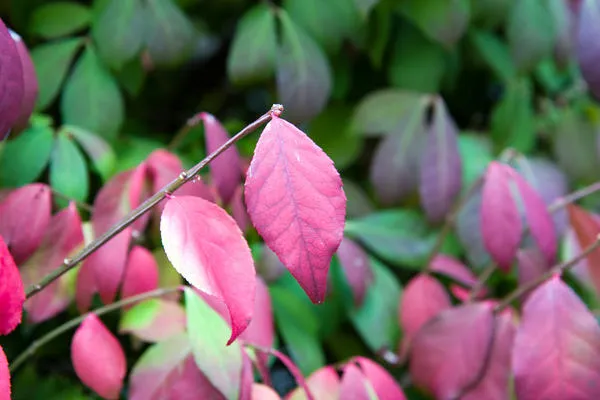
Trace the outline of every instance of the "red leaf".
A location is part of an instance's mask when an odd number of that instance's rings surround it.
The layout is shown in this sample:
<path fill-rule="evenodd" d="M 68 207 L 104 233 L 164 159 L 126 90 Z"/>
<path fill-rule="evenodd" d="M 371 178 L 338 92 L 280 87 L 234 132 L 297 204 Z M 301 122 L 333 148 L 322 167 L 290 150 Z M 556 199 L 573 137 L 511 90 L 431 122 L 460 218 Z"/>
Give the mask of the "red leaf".
<path fill-rule="evenodd" d="M 532 281 L 536 279 L 549 270 L 551 266 L 547 261 L 538 248 L 534 247 L 532 248 L 522 249 L 518 251 L 517 255 L 518 265 L 518 276 L 519 284 L 522 285 Z"/>
<path fill-rule="evenodd" d="M 11 395 L 10 374 L 8 366 L 8 362 L 5 353 L 0 345 L 0 400 L 11 400 Z"/>
<path fill-rule="evenodd" d="M 187 281 L 200 290 L 224 302 L 228 308 L 232 327 L 232 333 L 228 345 L 245 330 L 253 315 L 256 279 L 253 261 L 248 245 L 234 220 L 222 209 L 215 204 L 197 197 L 181 196 L 169 200 L 165 206 L 161 220 L 161 233 L 164 249 L 169 259 L 175 268 Z"/>
<path fill-rule="evenodd" d="M 400 324 L 404 330 L 404 335 L 405 345 L 408 345 L 413 338 L 425 323 L 442 311 L 451 307 L 452 303 L 444 287 L 433 277 L 428 275 L 420 274 L 410 280 L 406 286 L 402 296 L 399 311 L 399 316 Z"/>
<path fill-rule="evenodd" d="M 340 379 L 335 369 L 330 366 L 325 366 L 314 372 L 310 375 L 306 381 L 308 387 L 316 400 L 340 400 L 339 393 Z M 307 398 L 304 390 L 302 387 L 298 387 L 287 396 L 286 395 L 286 400 L 303 400 Z"/>
<path fill-rule="evenodd" d="M 526 218 L 532 235 L 537 245 L 549 264 L 554 264 L 557 248 L 557 243 L 554 223 L 547 209 L 546 204 L 541 196 L 526 182 L 524 178 L 515 171 L 511 169 L 511 175 L 519 191 L 521 199 L 524 204 Z"/>
<path fill-rule="evenodd" d="M 511 353 L 516 329 L 512 319 L 512 314 L 509 310 L 496 317 L 496 322 L 493 347 L 488 366 L 484 376 L 478 384 L 462 396 L 460 400 L 478 400 L 482 399 L 491 400 L 504 400 L 509 398 L 509 383 L 511 368 Z"/>
<path fill-rule="evenodd" d="M 145 186 L 147 171 L 147 165 L 143 162 L 137 168 L 120 173 L 108 182 L 99 192 L 94 202 L 94 210 L 92 216 L 92 224 L 95 237 L 102 235 L 118 222 L 129 212 L 140 204 L 146 193 Z M 148 220 L 148 215 L 141 218 L 132 225 L 117 235 L 87 258 L 85 263 L 93 272 L 96 287 L 104 304 L 111 303 L 115 297 L 124 274 L 132 234 L 133 230 L 142 231 Z"/>
<path fill-rule="evenodd" d="M 22 69 L 23 79 L 23 88 L 24 92 L 18 117 L 13 126 L 13 131 L 19 132 L 26 128 L 30 117 L 34 109 L 38 93 L 38 81 L 32 59 L 24 42 L 18 34 L 10 30 L 9 31 L 15 42 L 17 51 L 18 52 Z"/>
<path fill-rule="evenodd" d="M 242 172 L 240 156 L 234 144 L 216 158 L 210 164 L 210 169 L 212 178 L 224 203 L 228 205 L 233 196 L 236 189 L 241 182 Z M 215 151 L 229 140 L 229 136 L 225 129 L 215 117 L 205 111 L 199 114 L 204 123 L 205 133 L 206 149 L 209 154 Z"/>
<path fill-rule="evenodd" d="M 159 279 L 158 266 L 151 252 L 145 248 L 140 246 L 134 246 L 129 254 L 128 260 L 126 265 L 121 292 L 121 298 L 125 298 L 146 292 L 157 288 Z"/>
<path fill-rule="evenodd" d="M 364 375 L 373 388 L 379 400 L 405 400 L 406 398 L 402 390 L 396 381 L 383 367 L 369 359 L 362 357 L 356 357 L 355 360 L 360 367 Z"/>
<path fill-rule="evenodd" d="M 421 156 L 419 192 L 422 205 L 429 220 L 435 222 L 442 221 L 451 208 L 455 198 L 460 192 L 462 184 L 462 164 L 457 141 L 458 129 L 448 112 L 443 100 L 437 96 L 433 104 L 433 117 L 427 133 L 427 143 Z"/>
<path fill-rule="evenodd" d="M 253 316 L 251 321 L 246 330 L 240 335 L 240 339 L 244 340 L 245 342 L 264 347 L 269 348 L 273 347 L 275 334 L 274 330 L 273 313 L 270 294 L 266 285 L 259 276 L 256 280 L 256 292 Z M 263 369 L 268 370 L 268 357 L 260 353 L 258 359 L 262 364 Z"/>
<path fill-rule="evenodd" d="M 245 184 L 245 197 L 250 218 L 259 233 L 297 280 L 314 303 L 323 302 L 326 293 L 329 264 L 343 237 L 346 202 L 341 179 L 330 158 L 311 140 L 301 131 L 289 122 L 275 116 L 265 128 L 256 146 Z"/>
<path fill-rule="evenodd" d="M 71 357 L 76 374 L 83 383 L 105 399 L 118 399 L 126 372 L 126 362 L 125 355 L 118 341 L 98 318 L 95 314 L 89 314 L 77 329 L 73 337 L 71 345 Z"/>
<path fill-rule="evenodd" d="M 485 247 L 492 257 L 504 271 L 508 272 L 514 259 L 521 240 L 522 226 L 518 209 L 511 193 L 510 182 L 511 170 L 508 166 L 495 162 L 491 162 L 486 172 L 485 181 L 482 192 L 481 213 L 481 229 Z"/>
<path fill-rule="evenodd" d="M 368 256 L 364 250 L 358 244 L 347 238 L 343 238 L 337 252 L 337 255 L 347 280 L 353 292 L 355 304 L 358 308 L 362 303 L 367 289 L 373 281 L 373 274 Z"/>
<path fill-rule="evenodd" d="M 28 258 L 40 244 L 51 217 L 51 191 L 47 185 L 35 183 L 22 187 L 11 192 L 0 204 L 0 233 L 14 258 L 16 263 L 20 264 Z"/>
<path fill-rule="evenodd" d="M 567 206 L 570 222 L 579 243 L 580 248 L 584 249 L 592 245 L 600 234 L 600 225 L 593 215 L 575 205 L 571 204 Z M 589 273 L 597 291 L 600 292 L 600 249 L 596 249 L 589 254 L 586 258 Z"/>
<path fill-rule="evenodd" d="M 77 308 L 80 313 L 83 313 L 89 310 L 93 296 L 97 291 L 93 267 L 90 263 L 84 262 L 79 269 L 76 281 L 76 288 L 75 299 Z"/>
<path fill-rule="evenodd" d="M 22 315 L 22 309 L 25 298 L 25 294 L 23 284 L 16 265 L 1 235 L 0 238 L 0 305 L 0 335 L 6 335 L 12 331 L 21 323 Z"/>
<path fill-rule="evenodd" d="M 536 289 L 524 304 L 521 323 L 518 328 L 512 354 L 512 368 L 515 378 L 516 395 L 520 400 L 537 399 L 593 399 L 600 398 L 600 328 L 596 320 L 586 306 L 568 286 L 557 276 Z"/>
<path fill-rule="evenodd" d="M 460 282 L 466 286 L 471 287 L 477 283 L 477 278 L 472 271 L 459 261 L 452 257 L 442 254 L 437 254 L 431 262 L 430 271 L 445 275 L 456 281 Z"/>
<path fill-rule="evenodd" d="M 344 369 L 340 387 L 340 399 L 349 400 L 369 400 L 373 398 L 372 394 L 374 390 L 370 385 L 366 378 L 358 367 L 352 363 L 347 363 Z"/>
<path fill-rule="evenodd" d="M 149 347 L 139 359 L 131 372 L 129 394 L 129 400 L 191 400 L 198 399 L 225 400 L 223 396 L 210 382 L 195 364 L 187 334 L 183 333 Z"/>
<path fill-rule="evenodd" d="M 240 229 L 244 232 L 250 227 L 251 223 L 250 218 L 246 209 L 245 203 L 243 198 L 244 194 L 243 186 L 238 186 L 231 200 L 231 212 L 233 217 L 239 225 Z"/>
<path fill-rule="evenodd" d="M 2 20 L 0 18 L 0 68 L 2 72 L 0 76 L 0 138 L 4 138 L 6 134 L 20 116 L 20 112 L 24 92 L 23 77 L 23 73 L 19 54 L 14 41 Z"/>
<path fill-rule="evenodd" d="M 426 388 L 434 394 L 436 398 L 445 399 L 456 398 L 467 387 L 473 383 L 483 365 L 488 350 L 494 327 L 494 318 L 490 303 L 476 303 L 467 305 L 463 305 L 443 311 L 436 317 L 423 326 L 413 340 L 410 361 L 410 369 L 414 382 L 419 386 Z"/>
<path fill-rule="evenodd" d="M 265 384 L 254 383 L 252 386 L 251 400 L 279 400 L 281 399 L 277 393 L 272 389 L 268 386 L 264 385 Z"/>
<path fill-rule="evenodd" d="M 68 207 L 53 216 L 44 235 L 42 242 L 35 252 L 20 268 L 22 280 L 25 286 L 39 283 L 43 277 L 61 266 L 64 260 L 78 248 L 82 245 L 84 240 L 81 221 L 75 203 L 71 202 Z M 71 301 L 72 297 L 68 276 L 63 276 L 53 282 L 25 303 L 25 308 L 28 312 L 27 319 L 35 324 L 51 318 L 66 309 Z"/>

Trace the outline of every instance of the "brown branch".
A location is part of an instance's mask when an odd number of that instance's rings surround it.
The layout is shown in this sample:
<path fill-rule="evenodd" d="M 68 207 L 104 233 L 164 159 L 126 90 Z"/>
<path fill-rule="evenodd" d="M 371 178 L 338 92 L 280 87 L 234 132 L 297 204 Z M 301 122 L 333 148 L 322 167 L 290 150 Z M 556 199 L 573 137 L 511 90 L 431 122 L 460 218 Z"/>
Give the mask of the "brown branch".
<path fill-rule="evenodd" d="M 283 106 L 276 104 L 272 106 L 271 110 L 247 126 L 216 150 L 190 169 L 181 173 L 178 177 L 165 186 L 159 191 L 145 201 L 138 207 L 132 211 L 108 230 L 80 251 L 72 259 L 65 259 L 62 265 L 47 275 L 38 283 L 27 288 L 26 293 L 28 299 L 40 291 L 45 287 L 76 266 L 94 252 L 118 234 L 129 226 L 159 203 L 186 183 L 194 179 L 199 172 L 201 170 L 213 160 L 238 141 L 252 132 L 272 118 L 272 115 L 279 115 L 283 110 Z"/>

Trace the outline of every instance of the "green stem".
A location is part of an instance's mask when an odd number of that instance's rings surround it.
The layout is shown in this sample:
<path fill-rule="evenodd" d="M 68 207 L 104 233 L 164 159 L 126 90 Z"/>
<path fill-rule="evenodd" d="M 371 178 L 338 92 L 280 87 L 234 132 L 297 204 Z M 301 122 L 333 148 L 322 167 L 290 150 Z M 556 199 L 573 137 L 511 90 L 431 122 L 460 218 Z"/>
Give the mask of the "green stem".
<path fill-rule="evenodd" d="M 59 326 L 33 342 L 29 347 L 16 357 L 10 365 L 10 372 L 14 371 L 40 348 L 44 345 L 66 332 L 78 326 L 88 315 L 93 314 L 100 316 L 128 305 L 152 298 L 161 297 L 174 292 L 182 290 L 181 286 L 178 287 L 162 288 L 142 293 L 138 295 L 126 298 L 108 305 L 99 308 L 81 315 Z"/>

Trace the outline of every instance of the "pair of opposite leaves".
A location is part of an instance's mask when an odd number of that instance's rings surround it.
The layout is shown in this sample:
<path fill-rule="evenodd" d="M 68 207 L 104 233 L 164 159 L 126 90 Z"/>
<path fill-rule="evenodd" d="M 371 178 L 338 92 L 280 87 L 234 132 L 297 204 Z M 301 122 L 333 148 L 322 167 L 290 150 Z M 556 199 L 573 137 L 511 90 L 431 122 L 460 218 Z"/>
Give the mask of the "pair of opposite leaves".
<path fill-rule="evenodd" d="M 248 213 L 253 224 L 269 248 L 274 251 L 305 291 L 313 302 L 320 303 L 325 299 L 329 264 L 343 237 L 346 203 L 341 179 L 332 161 L 317 145 L 295 126 L 274 114 L 259 139 L 246 177 L 244 194 Z M 236 222 L 220 206 L 198 197 L 182 196 L 171 198 L 164 207 L 160 226 L 163 245 L 168 258 L 175 268 L 191 285 L 223 302 L 227 306 L 232 332 L 228 345 L 247 327 L 252 317 L 255 293 L 256 275 L 250 250 Z"/>

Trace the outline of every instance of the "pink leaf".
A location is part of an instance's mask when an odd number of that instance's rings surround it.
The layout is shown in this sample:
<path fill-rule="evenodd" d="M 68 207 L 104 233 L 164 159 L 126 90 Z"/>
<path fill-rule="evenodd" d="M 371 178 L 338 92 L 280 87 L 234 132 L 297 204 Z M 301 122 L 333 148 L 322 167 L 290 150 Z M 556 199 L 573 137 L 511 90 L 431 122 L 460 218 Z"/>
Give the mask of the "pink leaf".
<path fill-rule="evenodd" d="M 245 184 L 245 197 L 250 218 L 259 233 L 297 280 L 314 303 L 323 302 L 326 293 L 329 264 L 343 237 L 346 202 L 341 179 L 330 158 L 306 135 L 292 124 L 275 115 L 265 128 L 257 144 Z"/>
<path fill-rule="evenodd" d="M 237 187 L 241 181 L 242 173 L 240 156 L 234 144 L 211 162 L 210 167 L 211 175 L 221 198 L 225 204 L 229 204 Z M 205 111 L 199 114 L 204 123 L 205 133 L 206 149 L 209 154 L 215 151 L 229 140 L 229 136 L 225 129 L 215 117 Z"/>
<path fill-rule="evenodd" d="M 272 389 L 268 386 L 263 384 L 255 383 L 252 386 L 252 391 L 251 400 L 279 400 L 281 399 L 277 393 Z"/>
<path fill-rule="evenodd" d="M 158 266 L 151 252 L 145 248 L 138 246 L 134 246 L 129 254 L 128 260 L 126 265 L 121 292 L 121 298 L 125 298 L 146 292 L 157 288 L 159 279 Z"/>
<path fill-rule="evenodd" d="M 284 365 L 292 375 L 296 381 L 297 385 L 302 388 L 306 396 L 306 400 L 320 400 L 315 398 L 312 392 L 308 386 L 304 377 L 299 369 L 289 357 L 277 350 L 272 348 L 269 349 L 257 348 L 258 352 L 269 353 L 278 358 Z"/>
<path fill-rule="evenodd" d="M 600 328 L 596 320 L 584 304 L 570 288 L 557 277 L 555 277 L 535 290 L 524 304 L 522 320 L 517 332 L 512 354 L 512 368 L 515 378 L 516 395 L 520 400 L 537 399 L 593 399 L 600 398 Z"/>
<path fill-rule="evenodd" d="M 51 217 L 51 191 L 47 185 L 35 183 L 22 187 L 11 192 L 0 204 L 0 233 L 14 258 L 16 263 L 20 264 L 28 258 L 40 244 Z M 2 101 L 0 98 L 0 108 Z M 2 27 L 0 24 L 0 32 Z"/>
<path fill-rule="evenodd" d="M 491 162 L 487 169 L 482 193 L 481 212 L 481 229 L 485 247 L 492 257 L 504 271 L 508 272 L 514 259 L 521 240 L 522 225 L 517 206 L 511 193 L 510 180 L 512 170 L 507 166 L 497 162 Z"/>
<path fill-rule="evenodd" d="M 519 284 L 522 285 L 532 281 L 536 279 L 549 270 L 551 266 L 545 258 L 538 248 L 533 247 L 533 248 L 522 249 L 517 252 L 518 267 L 518 274 Z"/>
<path fill-rule="evenodd" d="M 30 117 L 34 109 L 38 93 L 38 81 L 32 59 L 24 42 L 20 36 L 14 32 L 9 30 L 11 35 L 14 39 L 22 68 L 23 82 L 23 96 L 18 117 L 13 126 L 13 131 L 21 131 L 26 128 Z"/>
<path fill-rule="evenodd" d="M 345 275 L 346 279 L 352 290 L 354 297 L 355 304 L 358 308 L 362 303 L 367 289 L 373 281 L 373 274 L 368 256 L 364 250 L 358 244 L 347 238 L 343 238 L 337 252 L 337 255 Z"/>
<path fill-rule="evenodd" d="M 0 335 L 6 335 L 11 332 L 21 323 L 22 315 L 22 309 L 25 298 L 25 294 L 23 284 L 16 265 L 1 235 L 0 238 L 0 305 Z"/>
<path fill-rule="evenodd" d="M 509 398 L 509 386 L 511 358 L 511 353 L 516 329 L 512 319 L 512 314 L 509 310 L 496 317 L 496 322 L 493 346 L 488 365 L 484 375 L 479 383 L 468 391 L 460 398 L 463 400 L 477 400 L 481 399 L 492 400 L 504 400 Z"/>
<path fill-rule="evenodd" d="M 165 206 L 161 220 L 161 233 L 164 249 L 169 259 L 175 268 L 187 281 L 200 290 L 223 301 L 228 308 L 232 329 L 232 334 L 227 344 L 229 344 L 246 329 L 253 315 L 256 279 L 253 261 L 248 245 L 234 220 L 222 209 L 215 204 L 197 197 L 183 196 L 170 199 Z"/>
<path fill-rule="evenodd" d="M 137 304 L 125 312 L 120 322 L 119 329 L 119 333 L 130 333 L 142 340 L 150 342 L 155 342 L 167 339 L 185 331 L 186 325 L 186 315 L 182 306 L 178 303 L 161 299 L 151 299 Z"/>
<path fill-rule="evenodd" d="M 89 314 L 77 329 L 73 337 L 71 345 L 71 357 L 76 374 L 83 383 L 105 399 L 118 399 L 126 372 L 126 362 L 125 355 L 118 341 L 99 319 L 95 314 Z"/>
<path fill-rule="evenodd" d="M 399 311 L 399 316 L 400 324 L 404 330 L 404 339 L 407 346 L 413 338 L 425 323 L 442 311 L 451 307 L 452 303 L 444 287 L 434 278 L 428 275 L 420 274 L 409 281 L 402 295 Z"/>
<path fill-rule="evenodd" d="M 429 220 L 433 222 L 439 222 L 443 220 L 450 209 L 456 197 L 460 193 L 462 182 L 462 164 L 458 148 L 457 136 L 459 131 L 447 110 L 444 101 L 437 96 L 433 104 L 433 118 L 427 134 L 427 144 L 424 148 L 421 158 L 419 191 L 422 205 Z"/>
<path fill-rule="evenodd" d="M 335 369 L 330 366 L 325 366 L 314 372 L 307 378 L 306 383 L 311 392 L 317 400 L 339 400 L 339 393 L 340 379 Z M 286 397 L 286 400 L 304 400 L 307 398 L 304 390 L 302 387 L 298 387 Z"/>
<path fill-rule="evenodd" d="M 132 210 L 140 204 L 146 193 L 145 183 L 147 172 L 147 165 L 143 163 L 135 169 L 123 172 L 117 175 L 106 184 L 99 192 L 94 202 L 94 210 L 92 216 L 92 224 L 95 237 L 103 234 Z M 112 302 L 116 295 L 124 274 L 132 234 L 133 230 L 142 231 L 148 220 L 146 215 L 117 235 L 86 259 L 85 264 L 93 271 L 96 289 L 97 289 L 103 302 L 107 304 Z"/>
<path fill-rule="evenodd" d="M 224 396 L 215 388 L 195 364 L 187 334 L 183 333 L 149 347 L 139 359 L 131 372 L 129 394 L 129 400 L 189 400 L 198 399 L 225 400 Z"/>
<path fill-rule="evenodd" d="M 577 206 L 571 204 L 567 206 L 570 222 L 579 243 L 580 249 L 585 249 L 592 245 L 600 234 L 600 224 L 594 216 Z M 588 270 L 589 274 L 597 292 L 600 292 L 600 249 L 594 249 L 586 258 Z"/>
<path fill-rule="evenodd" d="M 340 399 L 349 400 L 371 400 L 377 397 L 372 396 L 374 390 L 373 389 L 359 368 L 354 363 L 347 363 L 344 369 L 340 387 Z"/>
<path fill-rule="evenodd" d="M 242 365 L 240 385 L 240 391 L 239 400 L 252 400 L 252 387 L 254 383 L 254 375 L 252 365 L 252 361 L 245 350 L 242 349 Z"/>
<path fill-rule="evenodd" d="M 256 280 L 256 292 L 253 316 L 251 321 L 246 330 L 240 335 L 240 339 L 244 340 L 245 342 L 260 346 L 269 348 L 273 346 L 275 333 L 274 329 L 273 314 L 271 299 L 268 288 L 262 279 L 259 276 Z M 268 357 L 263 354 L 259 354 L 257 358 L 259 363 L 261 363 L 264 370 L 268 370 Z"/>
<path fill-rule="evenodd" d="M 2 140 L 19 117 L 24 93 L 23 74 L 20 58 L 16 45 L 8 30 L 0 18 L 0 68 L 2 72 L 0 75 L 0 137 Z"/>
<path fill-rule="evenodd" d="M 75 299 L 77 308 L 80 313 L 88 311 L 91 305 L 93 296 L 97 291 L 95 278 L 93 269 L 93 265 L 89 264 L 88 262 L 84 262 L 80 267 L 77 275 Z"/>
<path fill-rule="evenodd" d="M 436 398 L 445 399 L 457 398 L 463 390 L 473 383 L 483 365 L 488 351 L 494 328 L 494 318 L 490 303 L 475 303 L 467 305 L 463 305 L 443 311 L 423 326 L 413 340 L 410 359 L 410 371 L 414 381 L 417 385 L 425 388 L 432 392 Z"/>
<path fill-rule="evenodd" d="M 249 228 L 251 224 L 250 218 L 246 209 L 245 203 L 243 198 L 244 194 L 243 186 L 239 185 L 236 190 L 231 200 L 231 212 L 233 217 L 238 224 L 241 230 L 245 232 Z"/>
<path fill-rule="evenodd" d="M 545 257 L 548 263 L 554 264 L 557 248 L 557 243 L 554 223 L 547 209 L 546 204 L 540 195 L 526 182 L 524 178 L 515 171 L 511 170 L 512 178 L 515 182 L 521 198 L 524 204 L 526 218 L 532 235 L 537 245 Z"/>
<path fill-rule="evenodd" d="M 406 396 L 396 381 L 383 367 L 369 359 L 362 357 L 356 357 L 355 360 L 361 368 L 363 374 L 371 385 L 376 393 L 379 400 L 405 400 Z"/>
<path fill-rule="evenodd" d="M 472 271 L 459 261 L 450 256 L 442 254 L 437 254 L 431 262 L 430 271 L 445 275 L 456 281 L 461 283 L 468 287 L 472 287 L 477 282 L 477 278 Z"/>
<path fill-rule="evenodd" d="M 1 346 L 0 347 L 0 400 L 11 400 L 11 392 L 10 375 L 7 358 Z"/>
<path fill-rule="evenodd" d="M 53 216 L 44 235 L 42 242 L 33 255 L 22 265 L 20 270 L 24 285 L 28 286 L 40 282 L 43 277 L 61 266 L 65 258 L 82 245 L 84 240 L 81 221 L 75 203 L 71 202 L 68 207 Z M 25 303 L 25 308 L 28 312 L 27 316 L 29 321 L 38 323 L 51 318 L 67 308 L 72 299 L 69 280 L 66 275 L 53 282 Z"/>

